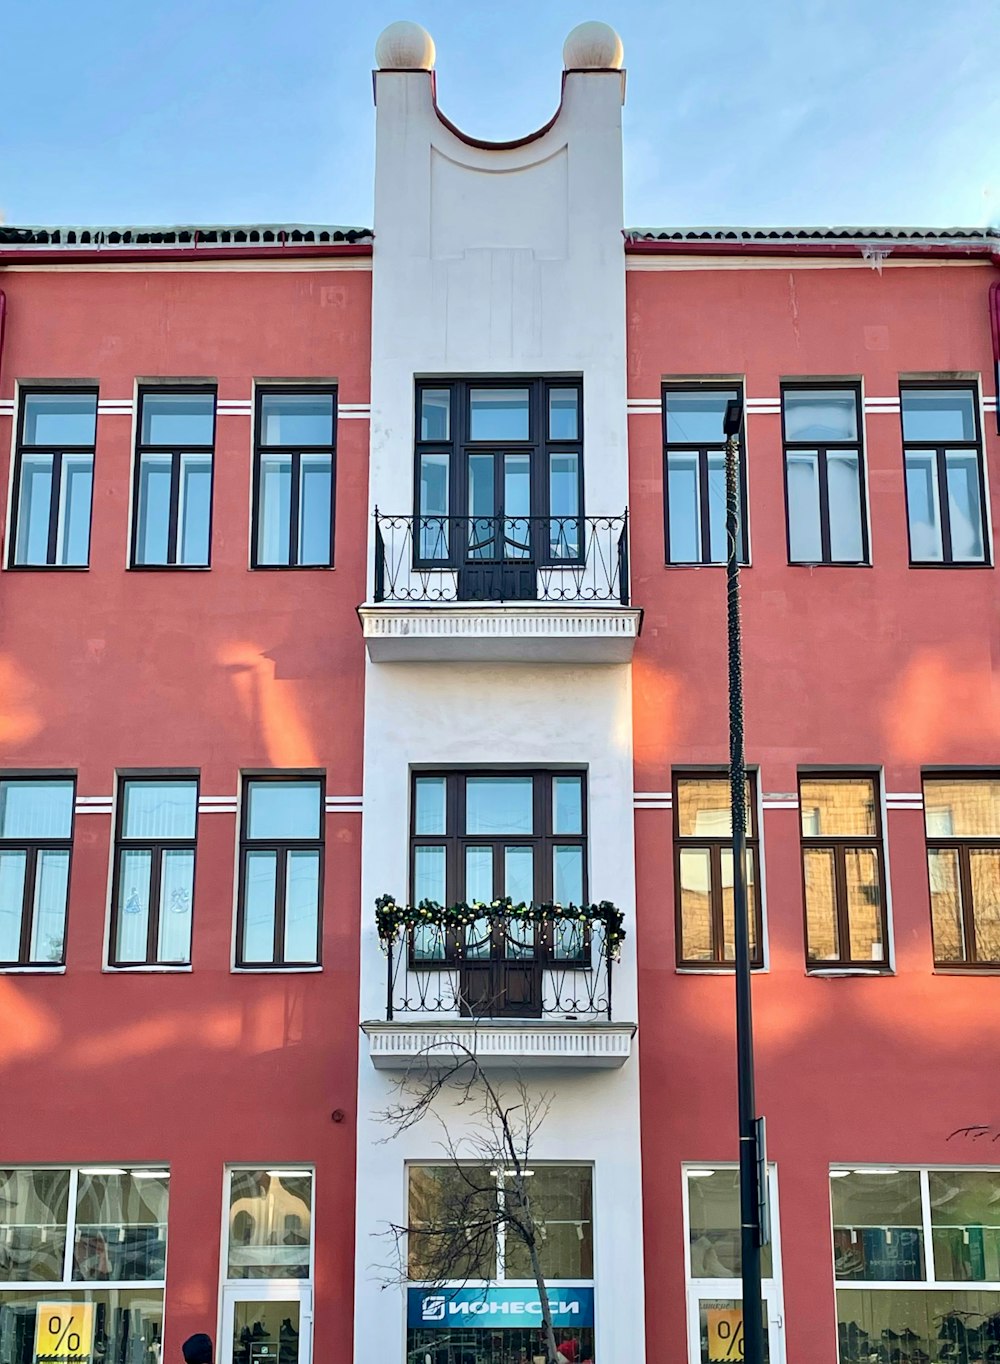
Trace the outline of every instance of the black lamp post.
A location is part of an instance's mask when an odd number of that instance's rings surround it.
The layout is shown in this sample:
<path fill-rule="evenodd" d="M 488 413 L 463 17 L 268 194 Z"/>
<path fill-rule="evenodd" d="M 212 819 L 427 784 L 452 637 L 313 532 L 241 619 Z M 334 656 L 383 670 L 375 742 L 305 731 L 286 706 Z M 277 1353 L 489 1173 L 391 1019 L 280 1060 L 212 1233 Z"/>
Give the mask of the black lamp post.
<path fill-rule="evenodd" d="M 728 402 L 722 424 L 726 441 L 728 671 L 729 675 L 730 775 L 732 823 L 739 1143 L 744 1359 L 747 1364 L 765 1364 L 761 1287 L 761 1249 L 770 1239 L 767 1191 L 767 1171 L 763 1120 L 756 1117 L 752 1023 L 750 949 L 747 910 L 746 867 L 746 788 L 739 569 L 740 525 L 740 489 L 739 448 L 743 414 L 740 400 Z"/>

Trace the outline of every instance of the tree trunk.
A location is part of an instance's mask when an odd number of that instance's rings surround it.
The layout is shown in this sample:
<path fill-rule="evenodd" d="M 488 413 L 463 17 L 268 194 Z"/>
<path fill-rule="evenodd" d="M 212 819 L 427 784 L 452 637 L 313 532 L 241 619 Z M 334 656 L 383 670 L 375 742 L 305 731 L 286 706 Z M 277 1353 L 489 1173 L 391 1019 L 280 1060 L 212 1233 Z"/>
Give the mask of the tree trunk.
<path fill-rule="evenodd" d="M 542 1326 L 545 1334 L 548 1359 L 547 1364 L 557 1364 L 557 1350 L 551 1318 L 551 1311 L 549 1298 L 536 1247 L 533 1241 L 529 1246 L 529 1251 L 532 1269 L 540 1299 L 542 1314 Z"/>

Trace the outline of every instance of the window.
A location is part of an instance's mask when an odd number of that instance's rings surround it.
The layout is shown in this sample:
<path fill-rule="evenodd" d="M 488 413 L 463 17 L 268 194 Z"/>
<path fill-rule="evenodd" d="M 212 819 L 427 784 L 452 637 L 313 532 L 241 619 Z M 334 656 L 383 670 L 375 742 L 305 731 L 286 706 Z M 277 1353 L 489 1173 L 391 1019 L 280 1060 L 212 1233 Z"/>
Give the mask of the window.
<path fill-rule="evenodd" d="M 993 1355 L 1000 1302 L 1000 1171 L 965 1169 L 830 1169 L 834 1256 L 841 1364 L 878 1357 L 888 1340 L 910 1360 L 984 1361 Z"/>
<path fill-rule="evenodd" d="M 861 441 L 861 387 L 782 387 L 782 406 L 788 527 L 788 551 L 790 563 L 825 564 L 856 564 L 868 562 L 863 460 Z"/>
<path fill-rule="evenodd" d="M 198 785 L 197 778 L 123 777 L 119 785 L 114 884 L 112 904 L 112 966 L 181 965 L 190 963 Z"/>
<path fill-rule="evenodd" d="M 15 527 L 12 567 L 84 567 L 88 566 L 97 407 L 97 389 L 43 390 L 22 390 L 15 457 L 13 522 Z"/>
<path fill-rule="evenodd" d="M 215 393 L 212 389 L 140 389 L 134 503 L 132 567 L 145 568 L 173 566 L 202 567 L 209 566 L 215 426 Z"/>
<path fill-rule="evenodd" d="M 901 401 L 910 559 L 912 564 L 985 564 L 987 560 L 987 530 L 977 392 L 973 385 L 955 386 L 902 386 Z"/>
<path fill-rule="evenodd" d="M 726 564 L 727 558 L 725 451 L 723 420 L 728 402 L 743 399 L 742 386 L 701 385 L 664 388 L 666 563 L 675 564 Z M 740 560 L 747 562 L 746 489 L 746 465 L 742 432 L 740 439 Z"/>
<path fill-rule="evenodd" d="M 725 774 L 685 772 L 674 776 L 674 844 L 678 966 L 711 966 L 735 962 L 732 831 L 729 779 Z M 747 912 L 752 964 L 763 965 L 759 878 L 759 851 L 753 777 L 747 780 Z"/>
<path fill-rule="evenodd" d="M 310 1279 L 312 1272 L 313 1173 L 307 1169 L 235 1169 L 230 1171 L 227 1278 L 231 1280 L 288 1279 Z"/>
<path fill-rule="evenodd" d="M 30 1364 L 36 1358 L 57 1358 L 56 1341 L 68 1343 L 73 1335 L 79 1336 L 78 1358 L 153 1360 L 162 1331 L 169 1176 L 167 1168 L 108 1168 L 11 1167 L 0 1171 L 0 1352 L 12 1364 Z"/>
<path fill-rule="evenodd" d="M 0 778 L 0 966 L 50 966 L 63 964 L 75 790 L 74 778 L 63 776 Z"/>
<path fill-rule="evenodd" d="M 244 780 L 241 825 L 241 869 L 238 914 L 237 966 L 245 967 L 311 967 L 320 964 L 323 851 L 323 780 L 316 778 L 294 777 L 257 777 Z"/>
<path fill-rule="evenodd" d="M 935 963 L 945 966 L 1000 966 L 1000 778 L 994 775 L 938 774 L 924 777 L 924 805 Z"/>
<path fill-rule="evenodd" d="M 871 775 L 801 774 L 799 782 L 807 957 L 808 966 L 884 967 L 888 965 L 886 908 L 883 891 L 884 875 L 877 779 Z"/>
<path fill-rule="evenodd" d="M 282 388 L 257 390 L 252 563 L 254 568 L 329 567 L 333 565 L 335 472 L 336 392 L 333 388 Z"/>

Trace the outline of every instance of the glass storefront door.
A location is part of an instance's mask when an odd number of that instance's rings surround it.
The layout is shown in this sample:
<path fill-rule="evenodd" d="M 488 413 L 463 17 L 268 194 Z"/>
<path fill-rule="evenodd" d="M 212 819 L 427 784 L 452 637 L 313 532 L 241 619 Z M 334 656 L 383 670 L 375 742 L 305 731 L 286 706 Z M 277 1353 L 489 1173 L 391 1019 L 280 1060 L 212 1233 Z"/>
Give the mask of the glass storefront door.
<path fill-rule="evenodd" d="M 218 1364 L 309 1364 L 311 1356 L 312 1301 L 311 1288 L 305 1285 L 272 1285 L 249 1283 L 240 1286 L 228 1285 L 223 1288 L 222 1337 Z"/>
<path fill-rule="evenodd" d="M 741 1364 L 745 1357 L 743 1341 L 742 1306 L 740 1297 L 717 1297 L 706 1291 L 692 1292 L 689 1299 L 689 1321 L 688 1338 L 691 1344 L 690 1364 Z M 783 1323 L 779 1309 L 777 1289 L 772 1284 L 764 1286 L 763 1295 L 766 1364 L 785 1364 Z"/>

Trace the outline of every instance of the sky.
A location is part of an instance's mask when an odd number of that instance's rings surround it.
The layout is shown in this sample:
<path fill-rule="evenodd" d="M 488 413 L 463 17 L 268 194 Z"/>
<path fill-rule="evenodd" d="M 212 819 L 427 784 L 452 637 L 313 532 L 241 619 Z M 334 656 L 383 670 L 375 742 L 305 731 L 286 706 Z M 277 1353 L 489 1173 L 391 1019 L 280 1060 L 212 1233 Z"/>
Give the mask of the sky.
<path fill-rule="evenodd" d="M 429 29 L 437 44 L 438 98 L 444 114 L 472 135 L 495 140 L 522 136 L 547 121 L 559 100 L 562 42 L 576 22 L 599 17 L 621 33 L 628 76 L 625 115 L 625 221 L 628 226 L 779 225 L 982 225 L 1000 223 L 1000 81 L 995 0 L 766 0 L 708 0 L 685 4 L 648 0 L 512 0 L 371 0 L 348 6 L 341 0 L 9 0 L 0 32 L 0 215 L 11 224 L 109 225 L 298 222 L 369 226 L 372 215 L 373 121 L 371 73 L 375 38 L 395 18 L 415 19 Z"/>

